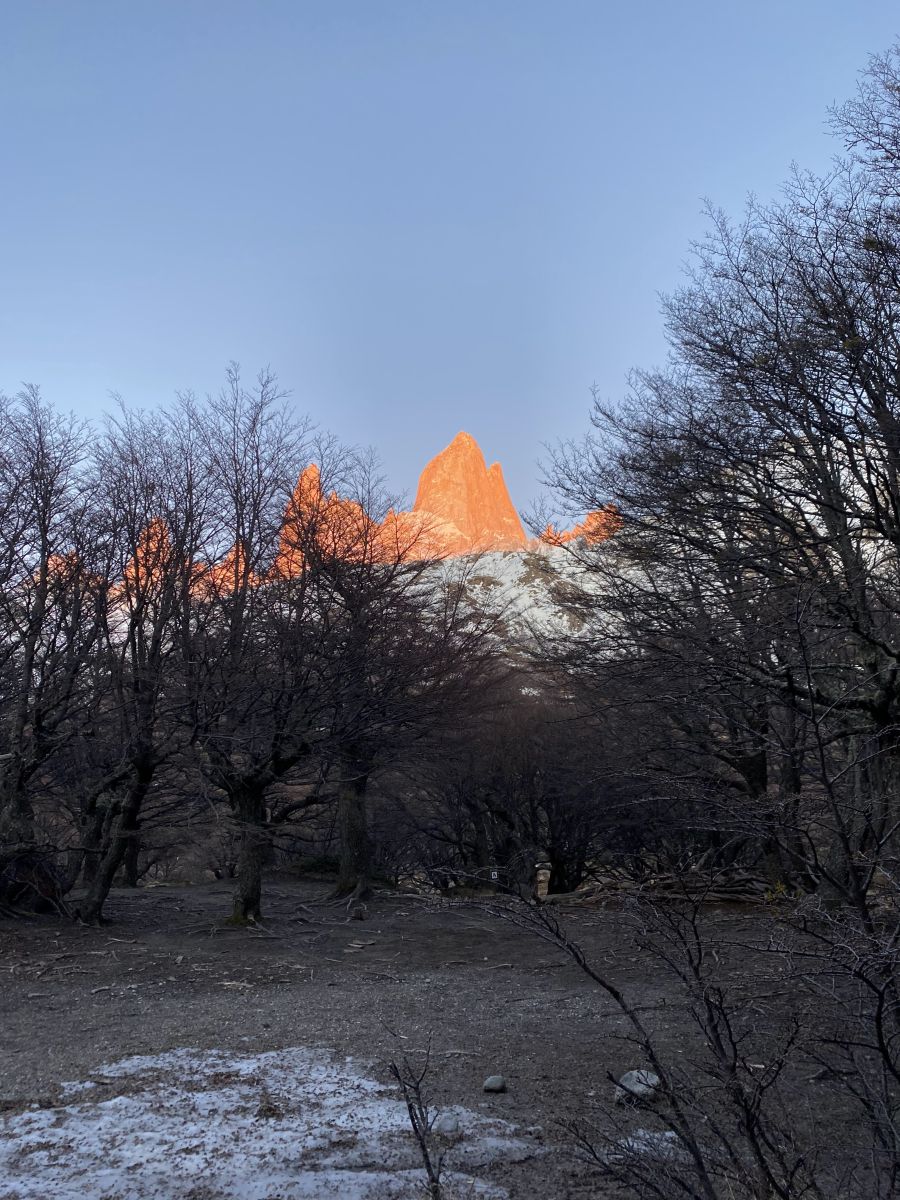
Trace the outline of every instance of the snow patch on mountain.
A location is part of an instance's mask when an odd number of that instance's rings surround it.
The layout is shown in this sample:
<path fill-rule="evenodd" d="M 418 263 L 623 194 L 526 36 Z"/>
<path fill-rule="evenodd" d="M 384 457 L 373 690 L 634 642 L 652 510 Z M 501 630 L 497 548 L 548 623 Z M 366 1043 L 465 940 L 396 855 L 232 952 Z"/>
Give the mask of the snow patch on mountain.
<path fill-rule="evenodd" d="M 443 566 L 450 579 L 455 570 L 463 580 L 468 597 L 473 604 L 497 613 L 511 640 L 530 640 L 537 636 L 577 636 L 582 626 L 581 618 L 566 604 L 566 598 L 577 595 L 583 588 L 593 586 L 580 561 L 566 547 L 541 547 L 519 551 L 487 552 L 465 560 L 450 560 Z"/>

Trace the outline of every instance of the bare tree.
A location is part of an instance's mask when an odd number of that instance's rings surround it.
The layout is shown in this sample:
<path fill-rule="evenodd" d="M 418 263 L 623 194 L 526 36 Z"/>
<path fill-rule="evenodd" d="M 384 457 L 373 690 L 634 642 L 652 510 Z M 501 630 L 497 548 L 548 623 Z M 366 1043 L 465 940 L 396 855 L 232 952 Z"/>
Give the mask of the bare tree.
<path fill-rule="evenodd" d="M 43 875 L 45 885 L 58 897 L 59 885 L 47 874 L 50 830 L 38 830 L 43 815 L 37 812 L 41 781 L 59 762 L 84 717 L 84 694 L 80 676 L 95 645 L 97 633 L 96 591 L 84 571 L 84 554 L 90 535 L 90 511 L 85 430 L 82 424 L 54 412 L 42 401 L 37 389 L 27 389 L 14 401 L 0 399 L 0 512 L 3 534 L 0 543 L 0 709 L 4 739 L 0 756 L 0 857 L 6 861 L 8 886 L 16 887 L 17 872 L 9 859 L 24 856 L 35 879 Z"/>
<path fill-rule="evenodd" d="M 260 920 L 262 872 L 268 854 L 270 813 L 266 802 L 273 784 L 289 775 L 311 755 L 316 706 L 313 684 L 319 669 L 320 636 L 309 620 L 308 573 L 300 562 L 287 587 L 278 569 L 285 513 L 291 507 L 293 473 L 309 452 L 307 425 L 292 420 L 273 376 L 263 373 L 252 390 L 245 389 L 235 368 L 230 371 L 226 387 L 209 405 L 203 448 L 213 476 L 216 521 L 206 545 L 207 562 L 196 578 L 191 599 L 191 618 L 182 631 L 189 699 L 185 714 L 188 736 L 197 753 L 197 767 L 228 803 L 240 831 L 233 919 L 240 922 Z"/>
<path fill-rule="evenodd" d="M 133 413 L 123 408 L 117 418 L 110 418 L 98 450 L 98 485 L 106 518 L 103 571 L 108 591 L 98 655 L 97 723 L 100 727 L 91 791 L 86 811 L 93 833 L 88 849 L 94 859 L 80 911 L 83 921 L 99 922 L 107 895 L 130 847 L 140 835 L 140 812 L 162 766 L 182 749 L 178 717 L 186 701 L 180 669 L 180 631 L 189 619 L 198 550 L 202 547 L 212 493 L 198 435 L 198 416 L 190 404 L 181 404 L 154 414 Z"/>

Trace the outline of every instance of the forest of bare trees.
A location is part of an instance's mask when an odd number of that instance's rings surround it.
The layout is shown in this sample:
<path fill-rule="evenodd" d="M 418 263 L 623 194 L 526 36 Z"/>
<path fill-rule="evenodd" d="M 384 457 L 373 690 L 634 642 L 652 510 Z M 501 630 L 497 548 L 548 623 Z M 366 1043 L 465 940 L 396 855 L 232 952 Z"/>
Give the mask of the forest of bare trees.
<path fill-rule="evenodd" d="M 408 761 L 436 730 L 474 710 L 498 670 L 490 622 L 465 603 L 461 579 L 435 581 L 435 560 L 417 552 L 414 532 L 388 538 L 379 517 L 388 508 L 372 463 L 293 421 L 269 375 L 247 390 L 234 370 L 220 395 L 200 402 L 188 395 L 158 413 L 118 412 L 99 433 L 61 416 L 32 390 L 4 403 L 0 432 L 3 456 L 2 711 L 2 901 L 10 909 L 59 906 L 74 889 L 78 917 L 96 923 L 114 880 L 137 882 L 163 841 L 170 861 L 199 828 L 201 840 L 227 824 L 229 870 L 236 878 L 234 920 L 260 917 L 262 873 L 277 829 L 308 810 L 337 817 L 338 891 L 363 896 L 374 863 L 366 813 L 368 782 L 380 772 Z M 313 458 L 319 466 L 294 486 L 298 464 Z"/>

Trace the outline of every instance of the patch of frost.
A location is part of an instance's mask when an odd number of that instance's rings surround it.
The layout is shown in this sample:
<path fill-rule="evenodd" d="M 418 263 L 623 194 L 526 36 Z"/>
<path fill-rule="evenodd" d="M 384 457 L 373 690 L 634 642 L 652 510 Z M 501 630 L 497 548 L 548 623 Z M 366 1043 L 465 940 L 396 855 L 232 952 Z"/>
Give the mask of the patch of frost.
<path fill-rule="evenodd" d="M 277 1195 L 278 1200 L 411 1200 L 422 1195 L 423 1173 L 404 1106 L 391 1089 L 361 1075 L 352 1061 L 333 1063 L 325 1053 L 297 1048 L 253 1055 L 183 1049 L 153 1056 L 136 1056 L 100 1067 L 95 1075 L 107 1083 L 75 1082 L 63 1086 L 66 1103 L 50 1108 L 5 1114 L 0 1123 L 0 1200 L 109 1200 L 127 1195 L 129 1200 L 266 1200 Z M 497 1159 L 523 1160 L 535 1154 L 536 1146 L 516 1136 L 512 1125 L 453 1106 L 461 1131 L 450 1156 L 457 1172 Z M 487 1200 L 501 1200 L 507 1193 L 483 1181 L 473 1181 L 470 1195 Z M 111 1080 L 125 1089 L 122 1094 L 103 1099 Z M 468 1177 L 456 1176 L 457 1182 L 469 1188 Z"/>

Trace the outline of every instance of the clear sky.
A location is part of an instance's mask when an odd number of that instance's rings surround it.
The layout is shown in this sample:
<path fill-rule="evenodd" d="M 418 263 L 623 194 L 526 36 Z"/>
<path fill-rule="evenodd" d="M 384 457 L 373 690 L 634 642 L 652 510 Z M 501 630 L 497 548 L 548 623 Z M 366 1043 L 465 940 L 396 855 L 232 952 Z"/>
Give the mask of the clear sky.
<path fill-rule="evenodd" d="M 657 294 L 677 285 L 690 240 L 703 232 L 702 197 L 737 213 L 747 192 L 773 197 L 792 160 L 822 170 L 837 147 L 826 131 L 826 108 L 850 95 L 865 60 L 900 37 L 897 0 L 631 0 L 408 0 L 0 0 L 0 391 L 36 381 L 50 401 L 86 414 L 101 412 L 113 391 L 148 406 L 180 389 L 216 390 L 232 358 L 250 375 L 270 363 L 299 408 L 346 440 L 377 447 L 391 487 L 413 494 L 419 468 L 463 427 L 503 464 L 515 503 L 524 507 L 535 494 L 540 444 L 584 431 L 592 382 L 609 398 L 621 393 L 627 369 L 665 356 Z"/>

